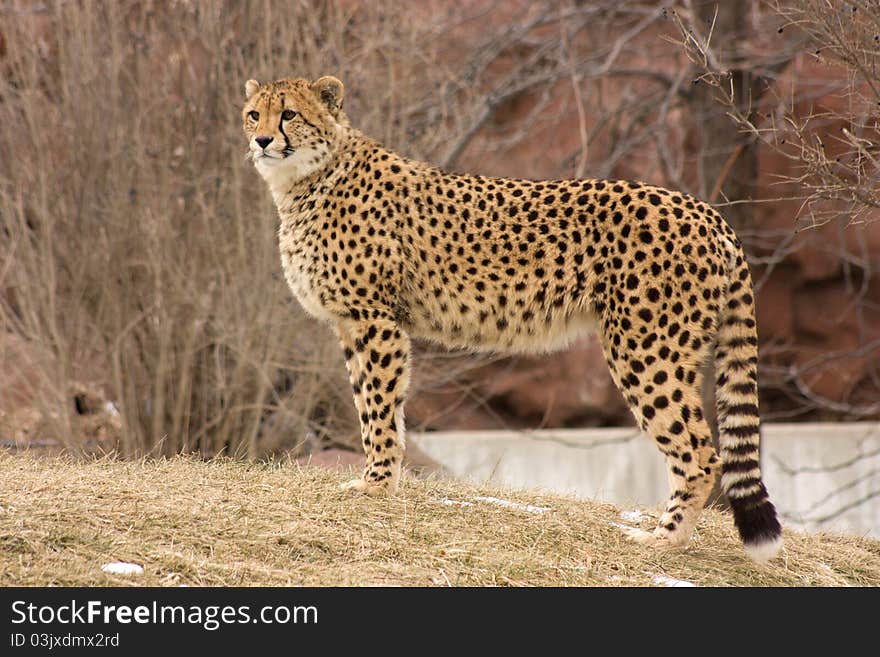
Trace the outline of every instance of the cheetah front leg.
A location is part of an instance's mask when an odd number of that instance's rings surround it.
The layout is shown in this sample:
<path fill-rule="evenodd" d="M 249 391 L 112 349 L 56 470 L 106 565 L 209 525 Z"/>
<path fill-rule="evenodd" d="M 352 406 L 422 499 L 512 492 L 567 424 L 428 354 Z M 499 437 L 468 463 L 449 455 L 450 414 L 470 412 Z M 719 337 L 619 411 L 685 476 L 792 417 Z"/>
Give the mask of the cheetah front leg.
<path fill-rule="evenodd" d="M 361 438 L 366 457 L 366 466 L 362 477 L 346 483 L 343 487 L 373 495 L 397 492 L 405 446 L 404 404 L 410 378 L 410 338 L 391 320 L 379 319 L 367 321 L 351 321 L 338 325 L 336 330 L 343 347 L 361 427 Z"/>
<path fill-rule="evenodd" d="M 368 429 L 369 425 L 369 415 L 366 410 L 366 404 L 363 393 L 364 380 L 366 375 L 359 366 L 356 351 L 356 339 L 346 326 L 337 325 L 334 330 L 342 346 L 355 406 L 361 431 L 361 442 L 368 461 L 372 453 Z"/>

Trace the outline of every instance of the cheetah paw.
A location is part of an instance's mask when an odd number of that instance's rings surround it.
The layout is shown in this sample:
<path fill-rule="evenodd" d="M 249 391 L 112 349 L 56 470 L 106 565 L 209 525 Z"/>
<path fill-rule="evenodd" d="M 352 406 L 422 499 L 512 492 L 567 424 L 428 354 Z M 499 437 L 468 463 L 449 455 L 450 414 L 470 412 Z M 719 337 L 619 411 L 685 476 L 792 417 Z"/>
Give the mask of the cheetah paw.
<path fill-rule="evenodd" d="M 683 547 L 688 543 L 687 539 L 681 541 L 671 539 L 669 532 L 659 527 L 652 531 L 648 531 L 638 528 L 627 527 L 622 530 L 627 539 L 638 544 L 659 548 L 678 548 Z"/>
<path fill-rule="evenodd" d="M 622 531 L 627 538 L 630 541 L 644 545 L 655 546 L 660 544 L 665 540 L 653 533 L 639 528 L 626 527 L 628 528 L 622 528 Z"/>
<path fill-rule="evenodd" d="M 368 482 L 361 478 L 357 478 L 347 482 L 341 485 L 341 489 L 362 493 L 366 494 L 373 497 L 388 494 L 389 492 L 388 487 L 378 484 Z"/>

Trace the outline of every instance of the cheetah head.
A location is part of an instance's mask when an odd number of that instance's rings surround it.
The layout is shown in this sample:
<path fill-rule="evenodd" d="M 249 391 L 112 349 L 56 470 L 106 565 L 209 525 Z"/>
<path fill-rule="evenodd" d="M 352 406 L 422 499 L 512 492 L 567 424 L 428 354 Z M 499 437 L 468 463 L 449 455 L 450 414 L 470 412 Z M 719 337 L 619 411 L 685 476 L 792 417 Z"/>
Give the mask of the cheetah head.
<path fill-rule="evenodd" d="M 327 165 L 334 156 L 334 146 L 341 127 L 348 123 L 342 111 L 344 88 L 339 80 L 331 76 L 324 76 L 313 82 L 298 78 L 287 78 L 262 85 L 255 80 L 248 80 L 245 86 L 246 100 L 242 114 L 244 131 L 249 143 L 248 155 L 253 161 L 258 171 L 272 188 L 282 188 L 298 181 Z"/>

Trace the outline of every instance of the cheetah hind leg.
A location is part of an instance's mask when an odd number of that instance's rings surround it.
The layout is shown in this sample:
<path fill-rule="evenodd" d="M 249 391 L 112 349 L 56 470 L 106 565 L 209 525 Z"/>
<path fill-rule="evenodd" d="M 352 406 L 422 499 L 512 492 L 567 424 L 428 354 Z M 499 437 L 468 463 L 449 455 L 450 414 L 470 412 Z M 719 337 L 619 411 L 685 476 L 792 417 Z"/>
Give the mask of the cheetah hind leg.
<path fill-rule="evenodd" d="M 360 477 L 348 481 L 341 485 L 341 489 L 350 491 L 363 493 L 372 496 L 379 496 L 388 493 L 387 487 L 368 482 L 365 478 Z"/>
<path fill-rule="evenodd" d="M 688 386 L 684 388 L 674 387 L 667 391 L 669 395 L 658 394 L 640 407 L 646 409 L 658 401 L 662 406 L 664 397 L 673 396 L 682 398 L 673 414 L 660 414 L 647 421 L 643 421 L 643 428 L 658 446 L 665 457 L 670 488 L 669 499 L 656 527 L 651 531 L 634 528 L 624 531 L 628 538 L 635 542 L 656 547 L 683 547 L 687 545 L 720 470 L 720 462 L 712 446 L 710 428 L 700 410 L 698 388 Z"/>
<path fill-rule="evenodd" d="M 654 442 L 665 457 L 670 486 L 670 495 L 657 526 L 650 532 L 635 527 L 623 530 L 629 539 L 641 544 L 659 547 L 684 547 L 688 542 L 721 467 L 712 446 L 710 427 L 702 412 L 701 373 L 698 367 L 689 368 L 671 364 L 664 358 L 658 358 L 644 350 L 632 350 L 625 356 L 603 344 L 612 377 L 620 389 L 640 427 Z M 688 360 L 699 361 L 698 357 Z"/>

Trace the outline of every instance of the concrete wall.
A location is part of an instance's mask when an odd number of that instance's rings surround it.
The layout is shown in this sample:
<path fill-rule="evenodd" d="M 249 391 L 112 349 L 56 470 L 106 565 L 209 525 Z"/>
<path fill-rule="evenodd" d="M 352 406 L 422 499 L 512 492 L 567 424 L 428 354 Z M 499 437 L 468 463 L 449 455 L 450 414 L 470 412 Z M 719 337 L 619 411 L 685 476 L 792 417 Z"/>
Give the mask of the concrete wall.
<path fill-rule="evenodd" d="M 454 475 L 478 482 L 489 482 L 517 488 L 541 489 L 612 502 L 622 506 L 654 506 L 664 501 L 668 493 L 664 461 L 657 449 L 635 429 L 605 428 L 601 429 L 562 429 L 533 431 L 435 432 L 411 435 L 409 439 Z M 763 426 L 762 461 L 766 485 L 786 527 L 837 531 L 880 537 L 880 423 L 841 423 L 837 424 L 768 424 Z"/>

